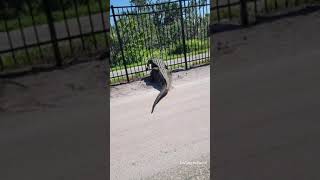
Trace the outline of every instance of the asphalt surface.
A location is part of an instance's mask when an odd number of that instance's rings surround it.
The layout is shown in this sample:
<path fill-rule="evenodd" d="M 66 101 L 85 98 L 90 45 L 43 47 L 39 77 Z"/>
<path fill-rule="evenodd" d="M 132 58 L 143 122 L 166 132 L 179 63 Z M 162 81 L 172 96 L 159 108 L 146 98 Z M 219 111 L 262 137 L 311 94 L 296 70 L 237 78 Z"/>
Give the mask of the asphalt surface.
<path fill-rule="evenodd" d="M 101 98 L 105 94 L 100 94 L 100 96 L 87 94 L 85 97 L 69 99 L 69 102 L 58 108 L 53 108 L 45 110 L 20 113 L 1 113 L 0 128 L 0 179 L 3 180 L 55 180 L 59 179 L 76 180 L 103 180 L 107 179 L 106 170 L 106 166 L 107 118 L 106 103 L 105 98 Z"/>
<path fill-rule="evenodd" d="M 191 176 L 203 177 L 201 179 L 208 179 L 209 173 L 208 168 L 209 167 L 210 139 L 210 68 L 207 66 L 198 69 L 194 69 L 182 73 L 187 73 L 190 78 L 187 80 L 177 78 L 177 73 L 174 73 L 173 84 L 174 87 L 163 100 L 160 101 L 156 107 L 153 114 L 151 114 L 151 107 L 156 97 L 159 92 L 153 88 L 143 88 L 143 84 L 137 83 L 130 84 L 111 90 L 111 94 L 119 94 L 111 99 L 111 108 L 110 115 L 111 119 L 110 128 L 110 148 L 111 180 L 138 179 L 181 179 L 192 178 Z M 192 162 L 199 161 L 206 163 L 207 166 L 201 168 L 196 165 L 182 165 L 181 162 Z M 124 89 L 130 89 L 138 93 L 126 94 Z M 202 170 L 207 168 L 207 172 Z M 203 156 L 208 157 L 203 159 Z"/>
<path fill-rule="evenodd" d="M 105 85 L 105 62 L 97 61 L 93 61 L 89 63 L 79 64 L 62 70 L 58 70 L 20 77 L 10 80 L 23 84 L 25 88 L 20 87 L 14 84 L 0 82 L 0 180 L 6 180 L 91 180 L 107 180 L 107 175 L 108 137 L 108 130 L 107 125 L 109 121 L 107 92 L 104 87 Z"/>
<path fill-rule="evenodd" d="M 261 24 L 252 28 L 215 34 L 215 48 L 220 47 L 220 50 L 216 49 L 213 57 L 216 61 L 216 75 L 213 81 L 214 88 L 213 97 L 213 137 L 213 149 L 210 156 L 214 156 L 214 179 L 219 180 L 283 180 L 320 179 L 319 171 L 320 151 L 320 130 L 320 117 L 319 113 L 320 103 L 320 70 L 320 54 L 319 47 L 320 37 L 319 33 L 320 25 L 320 10 L 312 13 L 293 17 L 282 18 L 272 22 Z"/>

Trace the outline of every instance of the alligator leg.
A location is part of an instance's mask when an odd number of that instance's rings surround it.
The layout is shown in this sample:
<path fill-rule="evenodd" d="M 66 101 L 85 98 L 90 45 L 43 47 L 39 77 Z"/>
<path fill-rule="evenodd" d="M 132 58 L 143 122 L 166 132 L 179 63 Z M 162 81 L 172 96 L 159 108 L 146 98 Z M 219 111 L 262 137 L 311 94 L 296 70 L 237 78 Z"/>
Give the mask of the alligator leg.
<path fill-rule="evenodd" d="M 159 77 L 158 79 L 159 75 L 159 71 L 160 72 L 158 67 L 153 67 L 151 71 L 151 82 L 154 82 L 159 80 Z"/>

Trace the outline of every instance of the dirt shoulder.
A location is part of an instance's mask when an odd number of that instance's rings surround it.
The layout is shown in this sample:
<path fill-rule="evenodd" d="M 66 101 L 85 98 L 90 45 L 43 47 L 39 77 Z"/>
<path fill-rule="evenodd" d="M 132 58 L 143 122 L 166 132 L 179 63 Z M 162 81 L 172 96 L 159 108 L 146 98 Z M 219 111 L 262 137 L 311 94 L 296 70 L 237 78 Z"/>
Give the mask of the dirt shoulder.
<path fill-rule="evenodd" d="M 53 108 L 61 106 L 66 101 L 71 98 L 91 93 L 103 94 L 106 86 L 106 65 L 105 61 L 92 61 L 94 62 L 85 63 L 72 66 L 62 70 L 56 70 L 49 72 L 44 72 L 37 74 L 22 77 L 7 79 L 0 79 L 0 113 L 7 112 L 24 112 L 38 110 L 43 110 L 47 108 Z"/>

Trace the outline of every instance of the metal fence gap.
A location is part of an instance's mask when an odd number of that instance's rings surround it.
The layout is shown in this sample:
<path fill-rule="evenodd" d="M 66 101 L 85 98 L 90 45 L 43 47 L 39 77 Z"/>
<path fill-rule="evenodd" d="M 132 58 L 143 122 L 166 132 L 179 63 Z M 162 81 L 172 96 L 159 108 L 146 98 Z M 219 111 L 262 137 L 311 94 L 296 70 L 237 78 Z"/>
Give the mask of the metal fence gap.
<path fill-rule="evenodd" d="M 183 11 L 182 0 L 179 0 L 180 11 L 180 15 L 181 19 L 180 17 L 182 32 L 182 37 L 183 45 L 184 57 L 185 63 L 185 67 L 186 71 L 188 69 L 187 56 L 186 44 L 185 35 L 185 30 L 183 18 Z"/>
<path fill-rule="evenodd" d="M 62 60 L 58 44 L 56 32 L 54 25 L 54 21 L 48 0 L 43 0 L 44 8 L 46 15 L 50 32 L 51 39 L 55 57 L 56 61 L 56 65 L 57 67 L 61 67 L 62 65 Z"/>
<path fill-rule="evenodd" d="M 120 36 L 120 32 L 119 31 L 117 22 L 114 10 L 114 8 L 112 5 L 111 7 L 114 21 L 117 34 L 117 36 L 118 40 L 121 53 L 124 67 L 125 67 L 125 71 L 127 80 L 127 82 L 130 82 L 127 68 L 126 64 L 125 55 L 124 57 L 123 45 L 122 40 Z"/>

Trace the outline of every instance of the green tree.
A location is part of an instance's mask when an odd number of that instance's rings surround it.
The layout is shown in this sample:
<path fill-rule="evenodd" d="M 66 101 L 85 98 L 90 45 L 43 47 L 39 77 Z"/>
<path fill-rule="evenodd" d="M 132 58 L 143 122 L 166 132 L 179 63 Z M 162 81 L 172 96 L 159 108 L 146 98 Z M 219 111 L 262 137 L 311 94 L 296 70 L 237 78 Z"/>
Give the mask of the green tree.
<path fill-rule="evenodd" d="M 131 4 L 140 6 L 145 5 L 151 3 L 151 1 L 149 0 L 130 0 L 130 2 Z"/>
<path fill-rule="evenodd" d="M 144 44 L 144 33 L 139 26 L 138 22 L 136 18 L 132 16 L 127 16 L 122 18 L 117 21 L 118 29 L 121 31 L 119 32 L 121 39 L 122 43 L 122 47 L 124 51 L 125 58 L 125 62 L 126 64 L 130 64 L 134 63 L 141 62 L 144 60 L 144 56 L 145 55 L 140 52 L 146 50 L 146 48 Z M 112 44 L 112 50 L 113 52 L 111 60 L 111 65 L 114 66 L 123 65 L 123 60 L 122 55 L 120 51 L 120 46 L 116 32 L 115 26 L 114 28 L 113 26 L 111 30 L 112 32 L 111 40 Z"/>

